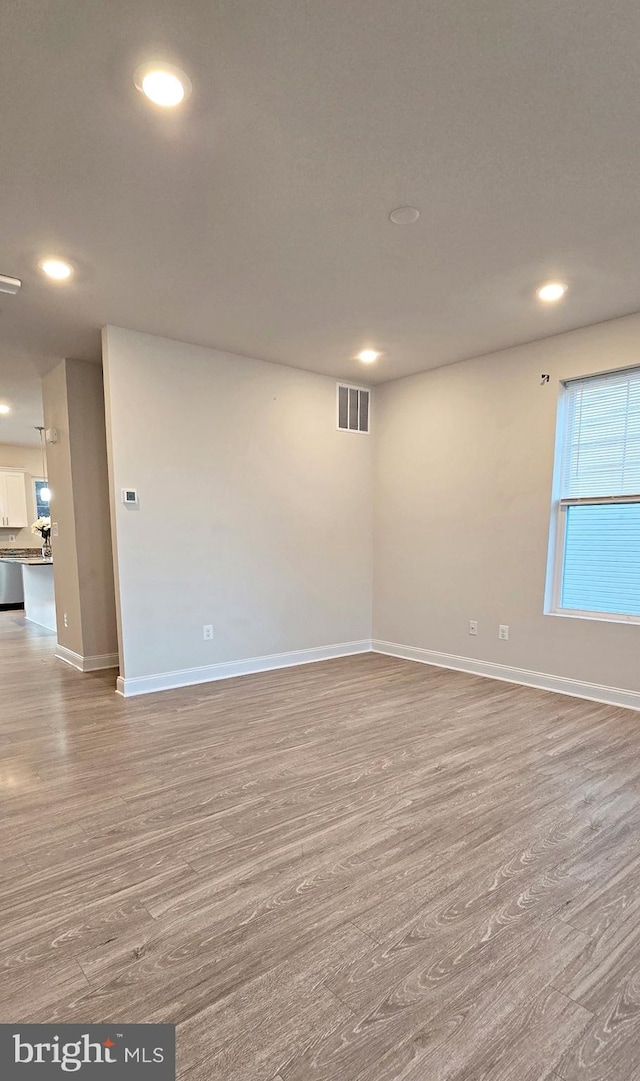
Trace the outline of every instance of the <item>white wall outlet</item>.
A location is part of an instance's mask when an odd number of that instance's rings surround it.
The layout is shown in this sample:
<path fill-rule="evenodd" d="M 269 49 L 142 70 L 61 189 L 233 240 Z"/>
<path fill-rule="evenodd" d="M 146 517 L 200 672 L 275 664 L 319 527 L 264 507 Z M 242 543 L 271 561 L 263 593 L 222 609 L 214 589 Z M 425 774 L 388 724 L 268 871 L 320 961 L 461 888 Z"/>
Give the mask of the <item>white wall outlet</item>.
<path fill-rule="evenodd" d="M 68 616 L 67 612 L 63 612 L 63 623 L 65 628 L 68 628 Z"/>
<path fill-rule="evenodd" d="M 203 640 L 209 640 L 213 639 L 213 625 L 203 625 Z"/>
<path fill-rule="evenodd" d="M 478 622 L 475 620 L 469 620 L 469 626 L 468 631 L 469 635 L 476 636 L 478 633 Z"/>
<path fill-rule="evenodd" d="M 57 537 L 59 536 L 58 523 L 53 521 L 52 526 L 52 536 Z"/>
<path fill-rule="evenodd" d="M 499 625 L 498 636 L 500 640 L 507 641 L 509 640 L 509 625 Z"/>

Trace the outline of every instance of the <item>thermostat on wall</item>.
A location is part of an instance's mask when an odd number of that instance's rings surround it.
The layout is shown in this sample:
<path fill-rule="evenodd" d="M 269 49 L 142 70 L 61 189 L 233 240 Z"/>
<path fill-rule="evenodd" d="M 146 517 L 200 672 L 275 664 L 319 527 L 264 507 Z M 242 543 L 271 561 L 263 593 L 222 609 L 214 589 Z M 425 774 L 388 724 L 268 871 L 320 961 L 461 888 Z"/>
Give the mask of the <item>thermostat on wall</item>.
<path fill-rule="evenodd" d="M 138 494 L 136 489 L 122 488 L 122 502 L 126 505 L 138 505 Z"/>

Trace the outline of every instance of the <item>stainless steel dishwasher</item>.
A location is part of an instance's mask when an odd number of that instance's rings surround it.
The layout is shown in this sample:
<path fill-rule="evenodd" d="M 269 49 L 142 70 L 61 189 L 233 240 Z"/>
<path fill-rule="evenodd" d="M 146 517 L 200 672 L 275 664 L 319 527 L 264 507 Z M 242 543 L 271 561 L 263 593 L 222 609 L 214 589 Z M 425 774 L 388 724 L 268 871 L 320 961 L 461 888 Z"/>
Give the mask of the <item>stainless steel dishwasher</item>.
<path fill-rule="evenodd" d="M 22 568 L 20 564 L 7 562 L 0 560 L 0 609 L 4 607 L 18 607 L 23 604 Z"/>

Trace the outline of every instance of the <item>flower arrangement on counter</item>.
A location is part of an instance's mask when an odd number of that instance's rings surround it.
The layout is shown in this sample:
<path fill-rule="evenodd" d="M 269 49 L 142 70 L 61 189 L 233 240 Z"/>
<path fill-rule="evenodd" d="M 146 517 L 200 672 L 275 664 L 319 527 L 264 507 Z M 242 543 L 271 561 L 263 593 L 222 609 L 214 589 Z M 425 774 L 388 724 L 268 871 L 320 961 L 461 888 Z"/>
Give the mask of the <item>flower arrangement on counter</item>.
<path fill-rule="evenodd" d="M 31 532 L 34 534 L 41 534 L 43 545 L 49 546 L 51 531 L 51 518 L 41 516 L 31 526 Z"/>

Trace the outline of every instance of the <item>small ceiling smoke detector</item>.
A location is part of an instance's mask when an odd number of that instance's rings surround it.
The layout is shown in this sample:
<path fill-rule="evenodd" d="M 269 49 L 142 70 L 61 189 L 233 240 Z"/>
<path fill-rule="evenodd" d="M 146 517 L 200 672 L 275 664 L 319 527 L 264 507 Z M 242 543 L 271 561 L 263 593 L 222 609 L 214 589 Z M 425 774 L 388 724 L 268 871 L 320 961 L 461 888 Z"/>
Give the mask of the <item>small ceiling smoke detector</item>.
<path fill-rule="evenodd" d="M 50 278 L 57 281 L 64 281 L 69 279 L 73 273 L 73 267 L 68 263 L 60 259 L 54 258 L 47 258 L 40 261 L 39 266 L 43 273 Z"/>
<path fill-rule="evenodd" d="M 389 217 L 392 222 L 399 225 L 411 224 L 417 221 L 420 216 L 420 212 L 417 208 L 409 206 L 397 208 L 390 213 Z"/>
<path fill-rule="evenodd" d="M 538 288 L 537 293 L 538 298 L 544 302 L 551 303 L 556 302 L 564 297 L 568 288 L 566 284 L 559 282 L 547 282 Z"/>
<path fill-rule="evenodd" d="M 0 275 L 0 292 L 12 295 L 16 295 L 21 287 L 21 280 L 10 276 Z"/>
<path fill-rule="evenodd" d="M 185 73 L 175 66 L 161 62 L 150 62 L 140 66 L 136 71 L 134 78 L 136 87 L 148 98 L 157 105 L 166 108 L 172 108 L 180 104 L 190 95 L 192 87 L 191 81 Z"/>

